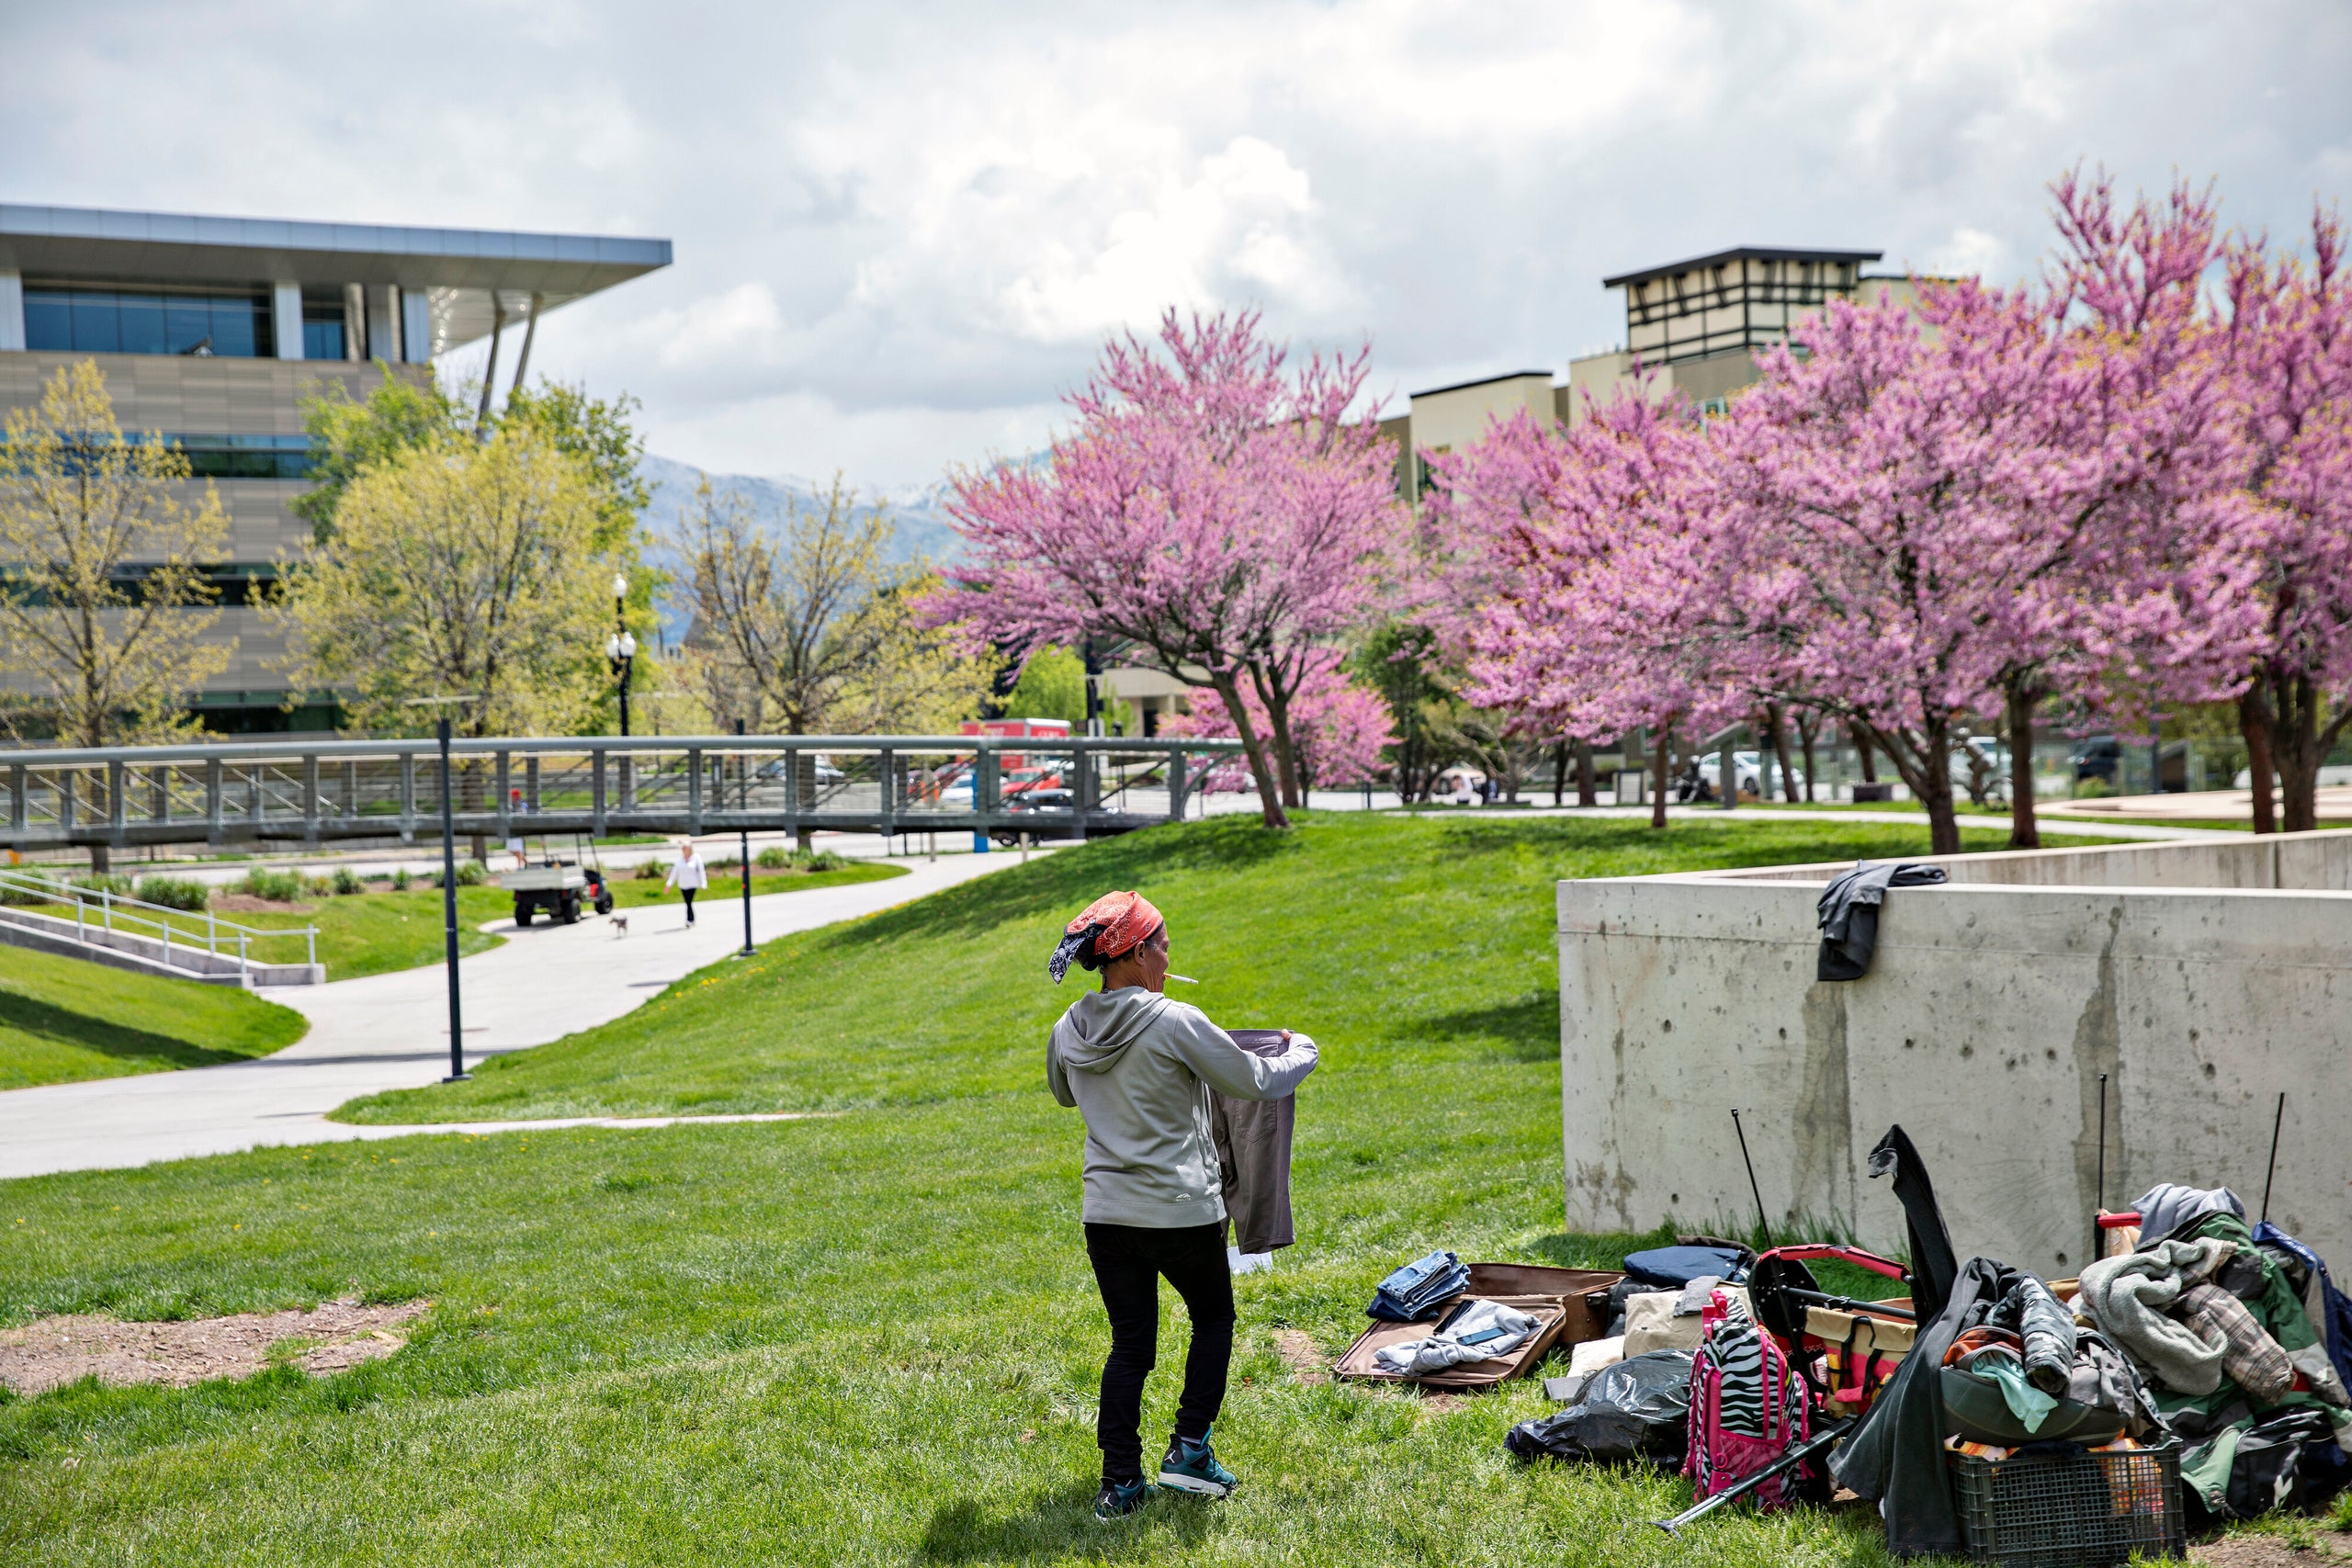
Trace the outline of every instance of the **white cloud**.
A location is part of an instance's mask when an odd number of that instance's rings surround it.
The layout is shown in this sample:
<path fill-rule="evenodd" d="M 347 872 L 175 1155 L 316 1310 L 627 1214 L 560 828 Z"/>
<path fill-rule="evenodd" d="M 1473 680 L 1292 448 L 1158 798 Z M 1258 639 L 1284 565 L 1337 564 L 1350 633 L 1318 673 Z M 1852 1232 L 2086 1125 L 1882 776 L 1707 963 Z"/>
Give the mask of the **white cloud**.
<path fill-rule="evenodd" d="M 1955 228 L 1947 239 L 1920 264 L 1919 270 L 1942 276 L 1978 276 L 1992 283 L 2005 285 L 2014 281 L 2006 272 L 2009 245 L 1997 236 L 1973 227 L 1963 225 Z"/>
<path fill-rule="evenodd" d="M 1897 262 L 2023 276 L 2048 245 L 2045 181 L 2078 161 L 2112 166 L 2131 186 L 2217 175 L 2230 220 L 2290 234 L 2352 170 L 2352 14 L 2334 7 L 2184 9 L 2159 0 L 1998 0 L 1935 11 L 1857 1 L 1173 0 L 1148 8 L 1017 0 L 989 7 L 715 4 L 689 11 L 596 0 L 484 6 L 454 0 L 128 0 L 104 7 L 11 7 L 0 62 L 1 199 L 671 236 L 677 265 L 548 318 L 533 366 L 640 397 L 657 448 L 728 470 L 831 472 L 900 484 L 1040 437 L 1104 331 L 1149 325 L 1165 305 L 1262 305 L 1271 330 L 1309 344 L 1374 340 L 1378 384 L 1404 389 L 1495 369 L 1552 365 L 1623 330 L 1604 274 L 1741 242 L 1870 245 Z"/>

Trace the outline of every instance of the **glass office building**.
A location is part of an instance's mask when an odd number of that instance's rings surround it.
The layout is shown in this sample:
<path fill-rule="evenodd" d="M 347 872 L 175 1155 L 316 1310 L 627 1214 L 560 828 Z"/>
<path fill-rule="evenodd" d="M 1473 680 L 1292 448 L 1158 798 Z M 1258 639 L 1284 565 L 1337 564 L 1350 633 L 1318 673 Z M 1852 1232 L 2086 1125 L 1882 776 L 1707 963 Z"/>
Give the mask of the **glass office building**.
<path fill-rule="evenodd" d="M 320 728 L 333 722 L 331 694 L 288 710 L 276 637 L 254 609 L 277 566 L 311 547 L 311 527 L 288 510 L 307 484 L 311 460 L 301 412 L 306 399 L 338 391 L 362 399 L 383 375 L 429 380 L 436 355 L 490 337 L 495 364 L 511 378 L 537 315 L 671 264 L 668 240 L 294 221 L 0 205 L 0 410 L 35 404 L 58 367 L 88 359 L 104 372 L 120 426 L 175 443 L 188 457 L 196 486 L 211 483 L 232 522 L 232 557 L 210 570 L 224 609 L 217 634 L 238 641 L 232 664 L 199 696 L 198 710 L 219 729 Z"/>

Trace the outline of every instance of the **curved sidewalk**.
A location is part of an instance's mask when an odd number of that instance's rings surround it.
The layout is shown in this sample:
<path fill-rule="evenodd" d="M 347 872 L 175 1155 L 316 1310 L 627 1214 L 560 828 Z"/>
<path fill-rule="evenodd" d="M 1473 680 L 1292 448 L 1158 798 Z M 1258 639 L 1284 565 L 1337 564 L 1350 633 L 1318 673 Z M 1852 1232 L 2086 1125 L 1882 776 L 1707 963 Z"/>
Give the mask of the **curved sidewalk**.
<path fill-rule="evenodd" d="M 436 965 L 271 994 L 312 1020 L 305 1040 L 271 1056 L 243 1063 L 0 1092 L 0 1179 L 79 1169 L 115 1168 L 264 1146 L 401 1135 L 416 1129 L 342 1125 L 325 1121 L 326 1111 L 358 1095 L 434 1083 L 449 1069 L 444 970 Z M 742 929 L 740 900 L 704 903 L 698 925 L 689 931 L 676 904 L 632 909 L 626 937 L 600 918 L 571 926 L 489 927 L 508 937 L 503 945 L 460 961 L 467 1061 L 543 1044 L 623 1015 L 684 976 L 741 950 Z M 956 855 L 910 863 L 910 874 L 891 880 L 762 896 L 752 902 L 754 937 L 760 942 L 871 913 L 1018 863 L 1012 854 Z M 435 1131 L 490 1131 L 480 1125 Z"/>

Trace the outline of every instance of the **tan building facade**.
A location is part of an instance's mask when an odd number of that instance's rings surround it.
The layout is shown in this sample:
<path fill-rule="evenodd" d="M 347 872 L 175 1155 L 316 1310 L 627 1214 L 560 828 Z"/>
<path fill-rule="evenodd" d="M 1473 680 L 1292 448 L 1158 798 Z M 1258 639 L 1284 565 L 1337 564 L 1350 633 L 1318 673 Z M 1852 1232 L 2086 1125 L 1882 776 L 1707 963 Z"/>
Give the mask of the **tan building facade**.
<path fill-rule="evenodd" d="M 430 384 L 435 355 L 491 336 L 492 378 L 504 361 L 520 385 L 539 314 L 671 262 L 670 242 L 0 206 L 0 411 L 34 405 L 59 367 L 89 360 L 103 373 L 122 429 L 175 443 L 190 460 L 193 492 L 209 483 L 231 519 L 230 559 L 209 564 L 222 609 L 215 635 L 237 642 L 232 664 L 195 696 L 198 712 L 210 727 L 230 731 L 329 728 L 334 721 L 331 694 L 288 694 L 277 641 L 254 607 L 266 582 L 311 547 L 311 528 L 289 506 L 310 485 L 304 403 L 340 391 L 360 400 L 387 375 Z"/>
<path fill-rule="evenodd" d="M 1792 322 L 1833 299 L 1914 298 L 1909 276 L 1871 275 L 1860 270 L 1882 253 L 1742 247 L 1602 280 L 1624 295 L 1627 330 L 1621 346 L 1569 360 L 1564 372 L 1523 370 L 1412 393 L 1403 412 L 1381 421 L 1381 431 L 1396 445 L 1398 493 L 1416 499 L 1430 483 L 1429 458 L 1470 444 L 1519 412 L 1574 426 L 1592 404 L 1607 402 L 1629 389 L 1654 400 L 1679 393 L 1704 411 L 1720 412 L 1738 390 L 1759 378 L 1755 355 L 1783 339 Z"/>

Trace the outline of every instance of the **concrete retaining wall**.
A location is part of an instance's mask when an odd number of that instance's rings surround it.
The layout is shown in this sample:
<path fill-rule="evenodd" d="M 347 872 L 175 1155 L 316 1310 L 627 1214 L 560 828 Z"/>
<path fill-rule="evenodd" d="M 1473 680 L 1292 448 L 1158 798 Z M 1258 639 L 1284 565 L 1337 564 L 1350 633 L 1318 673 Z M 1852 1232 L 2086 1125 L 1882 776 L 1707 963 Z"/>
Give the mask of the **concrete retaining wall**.
<path fill-rule="evenodd" d="M 1816 983 L 1815 906 L 1821 886 L 1845 865 L 1564 883 L 1559 886 L 1566 1218 L 1571 1229 L 1642 1229 L 1667 1220 L 1746 1222 L 1754 1214 L 1728 1112 L 1739 1106 L 1769 1210 L 1842 1218 L 1882 1248 L 1901 1240 L 1901 1208 L 1861 1163 L 1888 1123 L 1903 1123 L 1928 1165 L 1956 1247 L 2052 1274 L 2073 1274 L 2085 1260 L 2096 1177 L 2098 1074 L 2109 1074 L 2108 1203 L 2120 1208 L 2157 1180 L 2232 1187 L 2258 1206 L 2277 1093 L 2289 1092 L 2271 1216 L 2352 1270 L 2352 1056 L 2346 1026 L 2352 976 L 2352 831 L 2270 840 L 1945 857 L 1957 885 L 1891 894 L 1871 974 L 1856 983 Z"/>

